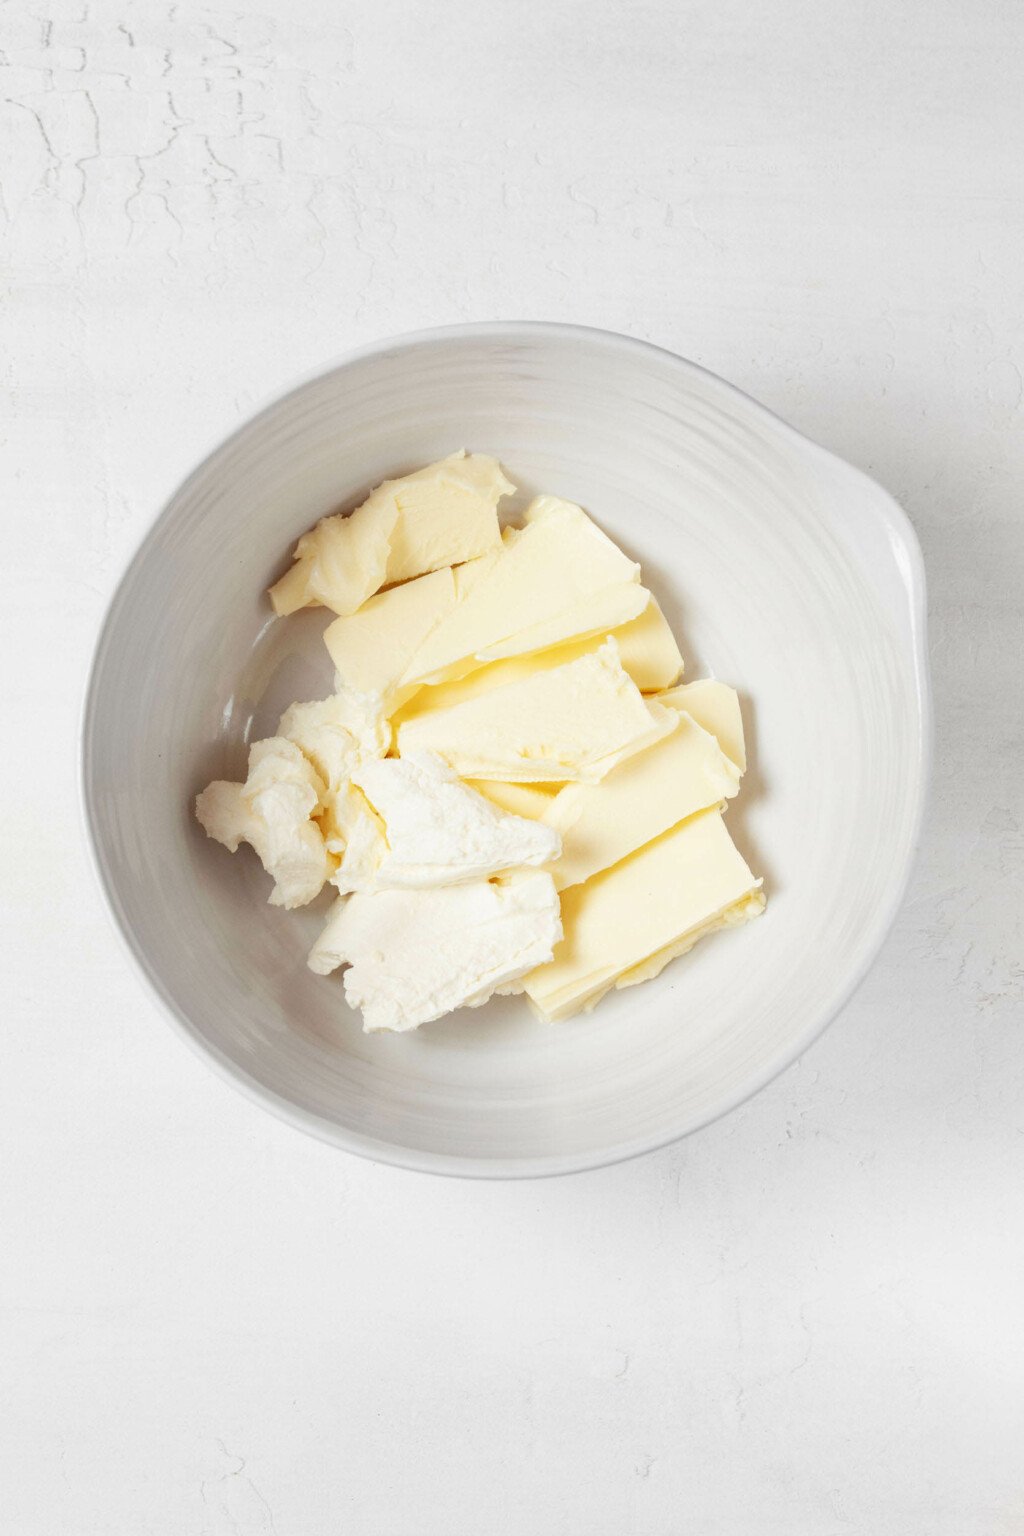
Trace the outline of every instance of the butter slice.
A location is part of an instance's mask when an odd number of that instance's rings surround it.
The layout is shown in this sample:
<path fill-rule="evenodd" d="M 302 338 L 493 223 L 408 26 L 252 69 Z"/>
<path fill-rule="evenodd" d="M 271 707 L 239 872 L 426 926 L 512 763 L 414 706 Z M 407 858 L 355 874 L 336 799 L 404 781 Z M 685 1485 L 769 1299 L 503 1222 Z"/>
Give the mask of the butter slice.
<path fill-rule="evenodd" d="M 483 663 L 545 650 L 565 642 L 568 636 L 587 638 L 602 636 L 638 618 L 649 605 L 650 593 L 636 581 L 623 581 L 609 584 L 575 602 L 569 610 L 515 632 L 500 643 L 483 648 L 475 654 L 475 660 Z"/>
<path fill-rule="evenodd" d="M 738 695 L 734 689 L 714 679 L 702 679 L 659 693 L 659 702 L 668 707 L 685 711 L 707 731 L 716 737 L 724 753 L 737 767 L 741 774 L 747 769 L 743 723 Z"/>
<path fill-rule="evenodd" d="M 550 497 L 540 497 L 527 508 L 522 529 L 505 529 L 501 553 L 489 570 L 423 644 L 407 669 L 403 682 L 441 681 L 469 670 L 484 661 L 523 650 L 538 649 L 580 636 L 606 631 L 639 615 L 648 601 L 639 584 L 639 566 L 627 558 L 578 506 Z"/>
<path fill-rule="evenodd" d="M 623 667 L 633 678 L 642 692 L 651 692 L 668 687 L 678 679 L 684 668 L 683 659 L 673 633 L 653 595 L 646 608 L 638 618 L 615 632 Z"/>
<path fill-rule="evenodd" d="M 460 452 L 398 479 L 383 482 L 354 512 L 326 517 L 299 539 L 294 552 L 295 565 L 269 592 L 276 613 L 286 615 L 304 606 L 324 604 L 340 615 L 349 615 L 380 588 L 482 555 L 501 544 L 496 503 L 514 490 L 494 458 Z"/>
<path fill-rule="evenodd" d="M 447 708 L 543 670 L 563 665 L 597 651 L 607 636 L 602 633 L 532 653 L 489 663 L 456 680 L 422 687 L 401 706 L 396 724 L 440 708 Z M 655 599 L 650 597 L 640 616 L 610 632 L 618 647 L 621 665 L 642 692 L 654 692 L 666 688 L 679 676 L 683 663 L 672 632 Z M 460 568 L 458 574 L 486 564 L 484 559 Z"/>
<path fill-rule="evenodd" d="M 686 818 L 737 794 L 740 774 L 713 737 L 683 713 L 678 729 L 656 744 L 628 758 L 597 784 L 569 784 L 555 797 L 542 820 L 562 836 L 562 854 L 549 868 L 558 890 L 569 888 L 609 867 Z"/>
<path fill-rule="evenodd" d="M 596 782 L 624 757 L 652 743 L 679 723 L 676 713 L 644 699 L 621 666 L 615 641 L 610 638 L 595 652 L 562 666 L 535 674 L 449 708 L 428 713 L 398 725 L 397 740 L 399 755 L 423 749 L 434 751 L 462 777 L 515 782 L 578 781 Z"/>
<path fill-rule="evenodd" d="M 558 790 L 558 785 L 547 783 L 512 783 L 493 780 L 466 780 L 468 786 L 489 800 L 499 808 L 513 815 L 534 820 L 541 820 L 550 808 Z"/>
<path fill-rule="evenodd" d="M 453 569 L 445 567 L 375 595 L 352 614 L 336 618 L 324 632 L 324 641 L 338 674 L 345 685 L 367 694 L 391 695 L 416 651 L 441 620 L 454 609 L 457 599 Z"/>
<path fill-rule="evenodd" d="M 609 869 L 561 893 L 564 937 L 551 962 L 524 977 L 524 990 L 542 1018 L 555 1022 L 594 1005 L 609 989 L 648 979 L 709 932 L 746 921 L 763 910 L 764 898 L 759 885 L 730 839 L 718 808 L 710 809 L 691 817 Z"/>

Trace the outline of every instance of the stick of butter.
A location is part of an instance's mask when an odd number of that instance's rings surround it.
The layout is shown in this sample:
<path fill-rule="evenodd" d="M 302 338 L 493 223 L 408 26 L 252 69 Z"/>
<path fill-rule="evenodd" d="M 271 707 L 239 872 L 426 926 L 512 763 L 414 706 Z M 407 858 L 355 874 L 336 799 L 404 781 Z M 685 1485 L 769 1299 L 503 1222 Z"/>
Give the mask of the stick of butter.
<path fill-rule="evenodd" d="M 403 704 L 395 719 L 396 725 L 436 709 L 447 708 L 506 684 L 567 663 L 597 651 L 608 635 L 601 634 L 561 644 L 545 650 L 489 663 L 459 679 L 421 688 Z M 611 632 L 618 647 L 621 665 L 643 693 L 666 689 L 679 676 L 683 663 L 672 632 L 655 599 L 651 597 L 639 616 Z M 482 559 L 460 568 L 461 573 L 486 562 Z"/>
<path fill-rule="evenodd" d="M 611 987 L 630 985 L 657 974 L 672 959 L 685 952 L 708 932 L 747 921 L 762 910 L 765 902 L 759 886 L 730 838 L 718 807 L 698 813 L 595 877 L 561 893 L 564 938 L 557 947 L 552 961 L 523 978 L 523 988 L 541 1017 L 551 1022 L 592 1007 Z"/>
<path fill-rule="evenodd" d="M 746 769 L 746 756 L 743 724 L 738 695 L 734 689 L 714 679 L 702 679 L 658 693 L 658 699 L 663 705 L 686 712 L 706 730 L 716 737 L 724 753 L 737 767 L 742 775 Z"/>
<path fill-rule="evenodd" d="M 466 780 L 468 785 L 501 809 L 513 815 L 540 821 L 550 808 L 560 786 L 552 783 L 514 783 L 492 780 Z"/>
<path fill-rule="evenodd" d="M 461 674 L 492 658 L 544 648 L 582 635 L 604 633 L 640 615 L 649 597 L 639 583 L 639 566 L 628 559 L 579 507 L 552 497 L 540 497 L 527 508 L 522 529 L 506 529 L 499 557 L 448 617 L 428 637 L 407 668 L 403 683 L 438 681 Z"/>
<path fill-rule="evenodd" d="M 593 653 L 565 665 L 531 675 L 465 702 L 406 721 L 397 728 L 398 755 L 424 749 L 434 751 L 462 777 L 517 782 L 600 780 L 620 759 L 652 743 L 678 724 L 678 714 L 645 699 L 622 668 L 614 639 L 608 639 Z"/>
<path fill-rule="evenodd" d="M 341 615 L 349 615 L 380 588 L 480 556 L 501 544 L 496 503 L 514 490 L 494 458 L 459 452 L 409 475 L 382 483 L 354 512 L 326 517 L 297 541 L 293 557 L 295 564 L 269 591 L 276 612 L 285 616 L 305 606 L 323 604 Z"/>
<path fill-rule="evenodd" d="M 445 567 L 373 596 L 354 613 L 336 618 L 324 632 L 324 641 L 341 681 L 348 687 L 370 694 L 390 695 L 419 647 L 435 627 L 457 605 L 456 585 L 452 568 Z"/>
<path fill-rule="evenodd" d="M 740 774 L 713 737 L 685 714 L 681 714 L 679 728 L 662 740 L 625 760 L 597 784 L 569 784 L 559 792 L 543 815 L 544 823 L 562 835 L 562 855 L 548 867 L 559 890 L 571 887 L 608 868 L 681 821 L 738 793 Z"/>

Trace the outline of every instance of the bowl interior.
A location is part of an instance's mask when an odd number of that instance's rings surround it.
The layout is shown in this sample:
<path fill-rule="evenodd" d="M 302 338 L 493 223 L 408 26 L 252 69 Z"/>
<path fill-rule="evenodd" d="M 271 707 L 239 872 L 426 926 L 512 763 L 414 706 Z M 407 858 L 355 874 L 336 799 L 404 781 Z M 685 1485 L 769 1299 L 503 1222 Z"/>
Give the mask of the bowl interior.
<path fill-rule="evenodd" d="M 167 506 L 129 568 L 101 636 L 85 718 L 85 803 L 102 880 L 134 954 L 188 1035 L 244 1086 L 304 1126 L 355 1150 L 413 1166 L 474 1173 L 537 1173 L 589 1166 L 659 1144 L 715 1117 L 791 1060 L 833 1013 L 866 968 L 890 921 L 909 866 L 922 801 L 927 728 L 918 554 L 902 515 L 882 490 L 704 371 L 636 342 L 558 327 L 488 327 L 428 335 L 361 354 L 275 402 L 203 463 Z M 678 633 L 690 678 L 713 673 L 741 690 L 752 765 L 727 822 L 753 869 L 765 877 L 770 905 L 754 925 L 711 938 L 652 983 L 609 996 L 594 1013 L 551 1028 L 536 1022 L 520 999 L 501 1000 L 405 1036 L 363 1036 L 338 979 L 313 976 L 304 960 L 330 898 L 291 915 L 267 906 L 268 880 L 247 848 L 234 857 L 206 839 L 191 816 L 192 797 L 211 777 L 243 777 L 247 742 L 271 731 L 285 704 L 330 692 L 332 672 L 319 638 L 329 617 L 321 610 L 275 621 L 264 596 L 299 533 L 328 511 L 354 504 L 373 484 L 463 446 L 499 456 L 524 499 L 541 489 L 579 502 L 636 559 Z"/>

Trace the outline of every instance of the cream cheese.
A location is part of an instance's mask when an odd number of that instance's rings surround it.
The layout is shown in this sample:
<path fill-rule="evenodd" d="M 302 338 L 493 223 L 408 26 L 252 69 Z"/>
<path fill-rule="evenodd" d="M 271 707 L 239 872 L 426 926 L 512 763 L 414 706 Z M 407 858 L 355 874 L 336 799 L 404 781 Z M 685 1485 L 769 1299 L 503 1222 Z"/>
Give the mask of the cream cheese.
<path fill-rule="evenodd" d="M 433 753 L 413 753 L 401 758 L 369 762 L 354 771 L 353 780 L 376 816 L 367 816 L 350 843 L 334 881 L 340 891 L 438 887 L 488 877 L 517 868 L 544 865 L 557 858 L 561 847 L 558 833 L 536 821 L 506 813 L 469 787 Z"/>
<path fill-rule="evenodd" d="M 321 831 L 313 817 L 323 807 L 326 788 L 315 768 L 294 743 L 278 736 L 253 743 L 249 755 L 247 780 L 242 784 L 223 781 L 212 782 L 196 799 L 195 814 L 207 834 L 235 853 L 241 841 L 251 845 L 275 883 L 269 898 L 270 904 L 293 908 L 311 902 L 334 872 L 335 862 L 327 851 Z"/>
<path fill-rule="evenodd" d="M 480 880 L 428 890 L 394 890 L 340 897 L 309 957 L 310 968 L 324 975 L 345 964 L 344 989 L 349 1005 L 362 1009 L 365 1031 L 408 1031 L 462 1006 L 476 1007 L 487 1001 L 499 986 L 506 986 L 550 957 L 561 934 L 558 898 L 549 874 L 530 870 L 501 881 Z"/>

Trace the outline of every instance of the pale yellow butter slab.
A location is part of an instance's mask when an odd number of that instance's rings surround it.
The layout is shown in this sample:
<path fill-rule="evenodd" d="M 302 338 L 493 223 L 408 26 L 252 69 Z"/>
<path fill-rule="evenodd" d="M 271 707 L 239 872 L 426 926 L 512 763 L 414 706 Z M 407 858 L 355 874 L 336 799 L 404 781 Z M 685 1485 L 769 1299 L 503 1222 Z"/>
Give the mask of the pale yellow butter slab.
<path fill-rule="evenodd" d="M 531 675 L 481 696 L 400 723 L 396 734 L 399 755 L 412 750 L 432 750 L 464 778 L 519 782 L 597 781 L 623 757 L 646 746 L 677 725 L 676 714 L 644 699 L 620 665 L 614 640 L 609 639 L 596 651 L 568 664 Z"/>
<path fill-rule="evenodd" d="M 515 490 L 492 457 L 459 452 L 408 475 L 381 483 L 354 512 L 326 517 L 299 539 L 294 552 L 295 565 L 269 591 L 276 613 L 285 615 L 305 606 L 323 604 L 343 616 L 353 613 L 380 588 L 477 557 L 501 545 L 497 511 L 498 500 Z"/>
<path fill-rule="evenodd" d="M 422 687 L 401 708 L 396 716 L 396 724 L 437 709 L 447 708 L 508 684 L 596 652 L 608 636 L 601 634 L 561 644 L 547 649 L 486 664 L 457 679 Z M 622 666 L 643 693 L 654 693 L 678 678 L 683 664 L 676 642 L 656 600 L 648 596 L 646 606 L 638 617 L 610 632 L 618 647 Z M 489 556 L 459 568 L 455 577 L 487 564 Z"/>
<path fill-rule="evenodd" d="M 324 641 L 342 684 L 365 693 L 391 695 L 414 653 L 440 621 L 456 607 L 457 595 L 453 570 L 446 567 L 374 595 L 352 614 L 336 618 L 324 632 Z"/>
<path fill-rule="evenodd" d="M 403 683 L 439 681 L 486 658 L 488 651 L 522 632 L 533 631 L 544 646 L 577 636 L 584 625 L 588 634 L 635 616 L 639 609 L 629 612 L 621 607 L 623 584 L 639 585 L 639 566 L 627 558 L 578 506 L 551 497 L 538 498 L 524 513 L 525 527 L 505 530 L 501 553 L 487 573 L 472 588 L 449 617 L 427 638 L 409 665 Z M 608 620 L 601 618 L 595 610 L 595 593 L 612 592 Z"/>
<path fill-rule="evenodd" d="M 569 784 L 562 789 L 542 816 L 545 823 L 562 836 L 562 855 L 549 868 L 558 890 L 569 888 L 610 867 L 686 818 L 737 794 L 740 774 L 712 736 L 683 713 L 678 729 L 657 743 L 628 758 L 596 784 Z"/>
<path fill-rule="evenodd" d="M 743 774 L 747 768 L 743 722 L 738 695 L 734 689 L 714 679 L 700 679 L 661 692 L 657 695 L 660 702 L 668 707 L 685 711 L 706 730 L 716 737 L 723 751 Z"/>
<path fill-rule="evenodd" d="M 763 905 L 759 885 L 729 836 L 718 808 L 698 813 L 587 882 L 565 890 L 561 896 L 564 936 L 550 962 L 524 977 L 524 990 L 542 1017 L 556 1021 L 591 1006 L 611 987 L 643 979 L 651 965 L 658 969 L 708 931 L 756 915 Z"/>

